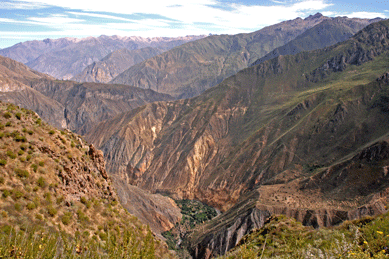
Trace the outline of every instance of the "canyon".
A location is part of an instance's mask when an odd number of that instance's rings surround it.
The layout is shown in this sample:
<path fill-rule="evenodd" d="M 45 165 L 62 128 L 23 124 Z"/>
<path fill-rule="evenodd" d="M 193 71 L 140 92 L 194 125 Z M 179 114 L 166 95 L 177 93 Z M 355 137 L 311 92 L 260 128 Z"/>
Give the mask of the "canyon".
<path fill-rule="evenodd" d="M 281 214 L 294 218 L 306 226 L 323 227 L 337 225 L 342 222 L 385 213 L 389 198 L 388 172 L 389 146 L 388 124 L 389 76 L 387 61 L 389 53 L 389 22 L 381 19 L 331 18 L 316 14 L 303 19 L 299 18 L 274 25 L 252 33 L 232 35 L 193 36 L 175 39 L 162 39 L 153 45 L 151 40 L 120 39 L 120 41 L 140 45 L 131 50 L 127 47 L 114 50 L 84 64 L 81 74 L 72 73 L 73 80 L 59 80 L 5 57 L 0 57 L 0 100 L 31 109 L 53 125 L 82 135 L 91 144 L 88 155 L 106 165 L 99 166 L 105 179 L 110 179 L 124 208 L 150 226 L 155 235 L 164 240 L 163 233 L 177 226 L 183 217 L 174 200 L 198 200 L 217 209 L 221 214 L 183 234 L 184 238 L 179 244 L 195 258 L 209 258 L 225 254 L 236 246 L 245 235 L 264 226 L 270 216 Z M 81 40 L 67 39 L 25 43 L 2 51 L 10 56 L 14 55 L 28 65 L 37 63 L 48 68 L 43 61 L 59 48 L 67 49 L 77 43 L 114 41 L 112 37 L 102 37 Z M 36 48 L 37 53 L 33 58 L 23 54 L 23 48 Z M 38 51 L 45 44 L 53 45 L 53 50 L 43 55 Z M 57 78 L 67 78 L 71 76 L 49 72 Z M 64 171 L 76 173 L 82 166 Z"/>

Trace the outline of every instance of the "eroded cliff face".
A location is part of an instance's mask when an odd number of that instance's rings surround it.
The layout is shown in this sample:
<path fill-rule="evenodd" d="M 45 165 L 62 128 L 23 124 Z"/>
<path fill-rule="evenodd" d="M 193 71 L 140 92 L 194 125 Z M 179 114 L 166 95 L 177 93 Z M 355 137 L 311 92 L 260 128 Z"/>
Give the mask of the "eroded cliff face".
<path fill-rule="evenodd" d="M 224 254 L 235 246 L 243 236 L 249 233 L 252 229 L 261 228 L 269 216 L 282 214 L 300 221 L 303 225 L 316 227 L 326 227 L 336 225 L 346 220 L 352 220 L 367 216 L 373 216 L 387 212 L 387 205 L 389 201 L 389 176 L 387 170 L 389 163 L 389 145 L 387 140 L 375 143 L 363 149 L 351 158 L 327 168 L 319 169 L 311 175 L 284 183 L 263 185 L 245 196 L 236 204 L 223 214 L 197 229 L 188 237 L 186 245 L 194 258 L 207 258 Z"/>
<path fill-rule="evenodd" d="M 351 210 L 323 209 L 297 209 L 289 207 L 258 205 L 246 211 L 238 213 L 233 222 L 227 224 L 223 224 L 223 217 L 212 220 L 209 224 L 220 224 L 216 227 L 206 225 L 201 228 L 206 231 L 199 237 L 189 241 L 201 241 L 197 243 L 189 243 L 190 251 L 193 258 L 212 258 L 224 254 L 236 246 L 243 237 L 254 229 L 262 228 L 269 217 L 273 215 L 283 215 L 294 218 L 307 226 L 320 227 L 326 227 L 335 225 L 347 220 L 357 219 L 366 216 L 373 216 L 386 212 L 385 205 L 388 201 L 387 193 L 385 201 L 382 199 L 374 202 Z M 207 229 L 211 229 L 214 231 L 208 232 Z"/>

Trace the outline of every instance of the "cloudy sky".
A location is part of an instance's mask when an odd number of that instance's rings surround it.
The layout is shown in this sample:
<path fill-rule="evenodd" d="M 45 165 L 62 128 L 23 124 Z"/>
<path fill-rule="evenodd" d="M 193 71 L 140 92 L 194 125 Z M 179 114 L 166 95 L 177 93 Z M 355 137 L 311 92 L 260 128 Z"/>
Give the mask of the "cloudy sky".
<path fill-rule="evenodd" d="M 209 0 L 110 0 L 103 1 L 75 0 L 0 0 L 0 48 L 4 48 L 23 41 L 50 38 L 73 37 L 80 38 L 89 36 L 112 35 L 149 37 L 164 36 L 172 37 L 189 35 L 210 34 L 233 34 L 243 32 L 250 32 L 260 29 L 265 26 L 299 17 L 305 18 L 309 15 L 318 12 L 328 16 L 342 16 L 368 18 L 382 17 L 389 18 L 389 1 L 353 0 Z"/>

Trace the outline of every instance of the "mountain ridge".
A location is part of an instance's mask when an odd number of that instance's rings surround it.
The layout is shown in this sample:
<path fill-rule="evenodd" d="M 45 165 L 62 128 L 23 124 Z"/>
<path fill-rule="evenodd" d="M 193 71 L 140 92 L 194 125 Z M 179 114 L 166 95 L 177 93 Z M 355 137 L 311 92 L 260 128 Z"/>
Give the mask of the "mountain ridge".
<path fill-rule="evenodd" d="M 110 53 L 99 61 L 95 62 L 88 66 L 79 74 L 71 79 L 80 82 L 88 82 L 107 83 L 115 77 L 126 69 L 144 60 L 152 57 L 162 52 L 161 50 L 149 47 L 130 51 L 126 49 L 121 49 L 114 51 Z"/>
<path fill-rule="evenodd" d="M 41 41 L 31 41 L 20 43 L 10 47 L 0 50 L 0 55 L 6 56 L 15 60 L 21 62 L 38 71 L 49 74 L 55 78 L 64 79 L 69 79 L 82 71 L 87 66 L 96 61 L 96 62 L 111 52 L 122 48 L 126 48 L 132 50 L 148 46 L 165 50 L 169 49 L 186 42 L 204 37 L 205 36 L 188 36 L 172 38 L 159 37 L 153 38 L 107 36 L 103 35 L 99 37 L 89 37 L 81 39 L 71 38 L 62 38 L 54 40 L 50 39 L 46 39 Z"/>
<path fill-rule="evenodd" d="M 177 98 L 188 98 L 193 97 L 218 84 L 228 77 L 247 67 L 252 63 L 277 48 L 295 39 L 299 35 L 325 21 L 332 20 L 336 23 L 343 20 L 343 25 L 338 25 L 335 38 L 327 41 L 325 45 L 336 43 L 345 38 L 341 36 L 347 24 L 349 36 L 373 21 L 368 19 L 330 18 L 317 14 L 303 19 L 299 18 L 266 27 L 258 31 L 245 34 L 212 36 L 183 45 L 129 68 L 110 82 L 138 86 L 144 88 L 150 88 L 160 92 L 167 93 Z M 313 38 L 317 42 L 310 43 L 321 47 L 320 39 Z"/>

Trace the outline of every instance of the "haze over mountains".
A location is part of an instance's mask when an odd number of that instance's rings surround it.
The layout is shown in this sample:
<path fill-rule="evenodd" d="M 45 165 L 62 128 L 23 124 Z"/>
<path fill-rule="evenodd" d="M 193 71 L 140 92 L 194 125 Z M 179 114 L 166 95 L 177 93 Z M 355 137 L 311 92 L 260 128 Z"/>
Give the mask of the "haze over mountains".
<path fill-rule="evenodd" d="M 185 38 L 192 41 L 178 46 L 178 40 L 165 41 L 165 49 L 150 47 L 131 50 L 127 47 L 113 50 L 92 63 L 72 79 L 91 83 L 58 80 L 5 57 L 0 57 L 0 99 L 32 109 L 53 124 L 81 134 L 103 152 L 107 163 L 107 171 L 113 180 L 124 207 L 150 225 L 157 235 L 175 226 L 177 232 L 183 231 L 180 227 L 181 214 L 170 198 L 199 200 L 220 210 L 220 215 L 187 233 L 181 232 L 179 243 L 195 258 L 207 258 L 225 253 L 234 247 L 242 237 L 253 229 L 262 227 L 269 216 L 275 214 L 285 214 L 311 226 L 318 227 L 335 225 L 345 220 L 384 213 L 389 202 L 389 190 L 387 169 L 389 160 L 389 73 L 387 63 L 389 55 L 389 21 L 339 17 L 331 18 L 316 14 L 303 19 L 299 18 L 271 26 L 249 34 L 202 36 Z M 43 43 L 53 45 L 53 50 L 34 57 L 26 55 L 24 51 L 29 48 L 41 51 L 42 42 L 21 43 L 2 52 L 23 59 L 32 58 L 27 64 L 37 64 L 52 55 L 63 54 L 81 45 L 80 64 L 105 42 L 114 42 L 113 36 L 70 43 L 65 39 Z M 56 71 L 55 62 L 50 64 L 42 62 L 38 65 Z"/>
<path fill-rule="evenodd" d="M 20 43 L 8 48 L 0 50 L 0 55 L 5 56 L 25 64 L 34 69 L 52 76 L 59 79 L 69 79 L 78 74 L 89 65 L 101 59 L 113 51 L 125 48 L 129 50 L 133 50 L 148 47 L 150 47 L 164 51 L 168 50 L 183 43 L 205 37 L 203 36 L 191 36 L 172 38 L 165 38 L 161 37 L 157 38 L 128 37 L 112 36 L 107 36 L 103 35 L 97 38 L 91 37 L 80 39 L 72 38 L 48 39 L 41 41 L 31 41 Z"/>

